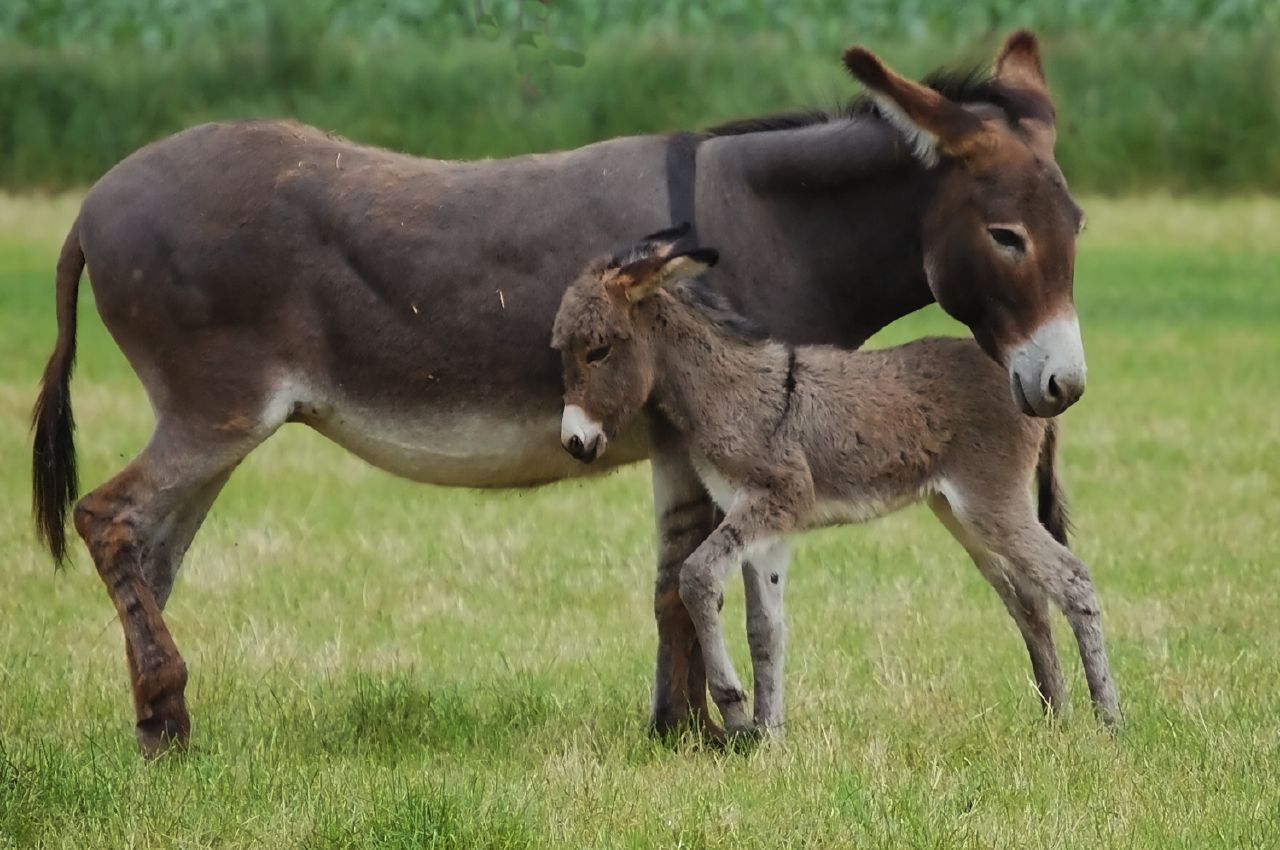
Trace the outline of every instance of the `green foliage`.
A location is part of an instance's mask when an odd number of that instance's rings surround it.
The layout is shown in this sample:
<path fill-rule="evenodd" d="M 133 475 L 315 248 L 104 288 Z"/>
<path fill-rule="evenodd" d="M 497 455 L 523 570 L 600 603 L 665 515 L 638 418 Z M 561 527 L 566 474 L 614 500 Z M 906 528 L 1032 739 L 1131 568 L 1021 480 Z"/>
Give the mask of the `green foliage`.
<path fill-rule="evenodd" d="M 1218 3 L 1183 0 L 1050 0 L 973 2 L 872 0 L 850 6 L 835 0 L 731 0 L 717 4 L 642 0 L 306 0 L 266 3 L 231 0 L 9 0 L 0 6 L 0 183 L 16 187 L 86 184 L 143 143 L 198 122 L 228 117 L 290 115 L 363 141 L 442 157 L 477 157 L 574 146 L 615 134 L 690 128 L 753 112 L 835 104 L 856 91 L 838 67 L 839 50 L 853 41 L 871 45 L 897 66 L 917 75 L 940 63 L 988 64 L 1001 34 L 1017 25 L 1034 25 L 1041 34 L 1062 121 L 1061 158 L 1073 183 L 1088 190 L 1115 191 L 1156 186 L 1178 189 L 1280 191 L 1280 50 L 1280 4 L 1259 0 Z"/>
<path fill-rule="evenodd" d="M 1280 7 L 1270 0 L 1071 0 L 974 0 L 958 4 L 952 0 L 859 0 L 721 0 L 715 3 L 693 3 L 674 0 L 311 0 L 256 2 L 232 0 L 9 0 L 0 11 L 0 38 L 41 47 L 127 48 L 153 52 L 185 48 L 195 42 L 239 43 L 270 40 L 281 27 L 306 32 L 312 39 L 351 39 L 385 46 L 396 43 L 440 43 L 479 32 L 487 37 L 513 39 L 545 22 L 550 33 L 596 38 L 620 32 L 739 37 L 764 32 L 800 40 L 972 37 L 1023 24 L 1053 34 L 1247 31 L 1280 23 Z"/>

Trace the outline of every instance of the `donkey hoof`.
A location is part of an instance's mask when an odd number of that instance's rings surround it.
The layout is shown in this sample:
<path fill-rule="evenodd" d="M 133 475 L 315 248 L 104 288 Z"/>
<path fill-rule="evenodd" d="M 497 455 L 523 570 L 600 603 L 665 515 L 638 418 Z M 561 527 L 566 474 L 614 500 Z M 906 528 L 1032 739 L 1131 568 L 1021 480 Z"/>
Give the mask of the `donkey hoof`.
<path fill-rule="evenodd" d="M 784 732 L 784 726 L 780 723 L 762 723 L 758 722 L 754 724 L 752 731 L 755 735 L 763 741 L 781 741 L 785 737 Z"/>
<path fill-rule="evenodd" d="M 175 728 L 171 725 L 152 719 L 137 723 L 135 732 L 137 743 L 142 756 L 150 761 L 174 752 L 186 751 L 188 742 L 188 734 Z"/>
<path fill-rule="evenodd" d="M 137 744 L 142 755 L 148 759 L 156 759 L 171 752 L 187 750 L 190 732 L 190 720 L 182 696 L 175 698 L 163 698 L 153 703 L 150 716 L 137 722 L 135 729 Z"/>
<path fill-rule="evenodd" d="M 650 718 L 648 728 L 651 735 L 658 737 L 667 737 L 678 733 L 691 724 L 691 716 L 687 706 L 682 709 L 678 709 L 670 705 L 655 706 Z"/>
<path fill-rule="evenodd" d="M 688 739 L 717 748 L 723 747 L 727 740 L 727 736 L 724 730 L 707 716 L 700 713 L 686 713 L 677 718 L 670 716 L 654 717 L 649 724 L 649 733 L 654 737 L 673 745 Z"/>

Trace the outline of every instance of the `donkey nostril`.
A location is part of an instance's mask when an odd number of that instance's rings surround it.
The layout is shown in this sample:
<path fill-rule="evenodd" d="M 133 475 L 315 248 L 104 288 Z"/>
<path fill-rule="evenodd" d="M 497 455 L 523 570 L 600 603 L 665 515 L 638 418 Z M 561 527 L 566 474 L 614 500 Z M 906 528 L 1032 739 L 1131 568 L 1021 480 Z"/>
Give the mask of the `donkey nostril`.
<path fill-rule="evenodd" d="M 1055 375 L 1050 375 L 1046 388 L 1048 397 L 1055 400 L 1061 398 L 1062 392 Z"/>
<path fill-rule="evenodd" d="M 583 444 L 581 438 L 577 435 L 572 435 L 569 440 L 567 448 L 571 454 L 578 455 L 583 451 Z"/>

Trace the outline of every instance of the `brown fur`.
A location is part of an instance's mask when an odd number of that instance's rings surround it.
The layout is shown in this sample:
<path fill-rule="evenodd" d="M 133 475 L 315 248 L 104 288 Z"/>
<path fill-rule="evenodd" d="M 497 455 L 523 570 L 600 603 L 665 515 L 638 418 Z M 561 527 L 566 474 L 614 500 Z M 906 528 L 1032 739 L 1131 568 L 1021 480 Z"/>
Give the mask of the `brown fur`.
<path fill-rule="evenodd" d="M 925 339 L 895 348 L 861 352 L 744 339 L 698 306 L 695 283 L 655 286 L 697 273 L 715 261 L 714 251 L 669 256 L 663 245 L 630 252 L 631 264 L 620 269 L 595 264 L 565 292 L 552 339 L 565 365 L 566 401 L 603 428 L 603 444 L 646 406 L 689 438 L 695 469 L 726 517 L 682 567 L 679 592 L 695 623 L 706 657 L 711 691 L 730 729 L 769 728 L 780 724 L 780 703 L 772 716 L 747 716 L 743 691 L 725 650 L 717 606 L 727 570 L 793 532 L 839 523 L 865 521 L 917 502 L 927 501 L 999 592 L 1024 635 L 1045 705 L 1058 707 L 1065 694 L 1042 601 L 1047 596 L 1065 612 L 1076 633 L 1095 705 L 1104 722 L 1115 723 L 1120 715 L 1103 646 L 1096 596 L 1086 566 L 1065 547 L 1065 513 L 1053 468 L 1057 422 L 1023 416 L 1007 392 L 1004 372 L 969 340 Z M 758 687 L 776 688 L 775 660 L 754 655 Z M 1027 489 L 1035 475 L 1040 481 L 1042 523 L 1038 520 Z M 585 351 L 608 351 L 588 364 Z"/>

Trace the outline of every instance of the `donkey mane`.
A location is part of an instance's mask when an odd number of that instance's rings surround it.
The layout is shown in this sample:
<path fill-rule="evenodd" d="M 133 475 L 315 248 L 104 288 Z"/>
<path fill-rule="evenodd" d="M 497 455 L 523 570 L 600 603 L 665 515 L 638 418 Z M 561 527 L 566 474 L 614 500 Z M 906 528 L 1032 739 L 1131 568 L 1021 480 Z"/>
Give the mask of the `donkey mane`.
<path fill-rule="evenodd" d="M 920 82 L 956 103 L 990 103 L 1013 115 L 1027 114 L 1033 111 L 1016 92 L 1000 84 L 986 69 L 975 67 L 966 69 L 938 69 L 925 76 Z M 871 97 L 864 93 L 833 110 L 806 109 L 733 120 L 710 128 L 705 131 L 712 136 L 728 136 L 796 129 L 869 115 L 883 115 Z"/>
<path fill-rule="evenodd" d="M 761 344 L 769 339 L 768 333 L 762 325 L 738 313 L 724 296 L 701 277 L 678 282 L 667 290 L 684 304 L 692 308 L 718 328 L 737 340 L 752 344 Z"/>

